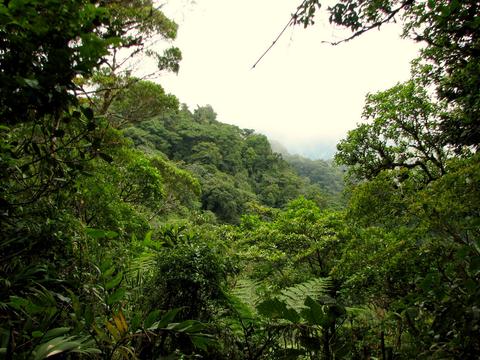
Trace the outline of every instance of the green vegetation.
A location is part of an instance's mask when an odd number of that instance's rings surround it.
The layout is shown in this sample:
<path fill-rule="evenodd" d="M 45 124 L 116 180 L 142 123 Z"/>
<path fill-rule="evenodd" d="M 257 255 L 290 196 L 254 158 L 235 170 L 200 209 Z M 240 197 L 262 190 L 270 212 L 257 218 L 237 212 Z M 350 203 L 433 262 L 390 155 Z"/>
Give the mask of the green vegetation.
<path fill-rule="evenodd" d="M 191 359 L 475 359 L 480 352 L 480 164 L 478 152 L 479 41 L 478 3 L 471 1 L 341 1 L 330 8 L 331 22 L 352 29 L 354 37 L 400 15 L 406 33 L 425 45 L 408 81 L 367 97 L 362 123 L 338 144 L 337 165 L 273 152 L 266 136 L 218 122 L 210 105 L 191 110 L 157 84 L 131 76 L 136 56 L 153 56 L 160 71 L 177 71 L 182 54 L 173 46 L 160 55 L 148 47 L 157 35 L 167 43 L 175 39 L 177 26 L 149 1 L 11 0 L 0 5 L 0 359 Z M 304 0 L 293 21 L 309 26 L 319 2 Z"/>
<path fill-rule="evenodd" d="M 165 112 L 161 109 L 148 119 L 125 129 L 124 134 L 133 141 L 136 146 L 148 154 L 160 154 L 172 161 L 180 168 L 189 171 L 199 182 L 202 190 L 201 199 L 201 209 L 211 211 L 223 222 L 238 223 L 242 214 L 256 204 L 279 208 L 284 206 L 287 202 L 301 196 L 316 200 L 319 204 L 326 201 L 322 187 L 302 178 L 284 161 L 280 155 L 273 152 L 266 137 L 249 130 L 242 130 L 235 126 L 219 123 L 216 119 L 216 114 L 210 106 L 199 107 L 192 113 L 183 105 L 178 111 Z M 126 92 L 125 98 L 133 98 L 132 103 L 140 103 L 142 92 L 135 88 L 135 93 Z M 151 87 L 151 83 L 143 82 L 137 84 L 137 88 L 142 86 Z M 339 174 L 335 180 L 342 181 Z M 117 103 L 113 103 L 114 109 Z"/>

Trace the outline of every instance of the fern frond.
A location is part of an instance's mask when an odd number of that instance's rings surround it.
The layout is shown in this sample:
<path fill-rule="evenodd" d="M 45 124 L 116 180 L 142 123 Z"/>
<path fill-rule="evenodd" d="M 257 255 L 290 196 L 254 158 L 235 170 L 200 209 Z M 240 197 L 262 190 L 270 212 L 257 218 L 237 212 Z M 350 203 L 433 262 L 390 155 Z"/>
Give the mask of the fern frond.
<path fill-rule="evenodd" d="M 386 316 L 385 310 L 381 308 L 374 305 L 366 305 L 368 306 L 354 307 L 347 307 L 346 310 L 347 314 L 355 321 L 373 324 L 377 324 L 381 323 Z"/>
<path fill-rule="evenodd" d="M 251 279 L 241 279 L 236 281 L 235 287 L 231 291 L 231 293 L 227 296 L 229 300 L 231 306 L 235 311 L 240 318 L 245 319 L 253 319 L 256 314 L 256 307 L 261 299 L 257 292 L 257 290 L 261 284 L 259 281 L 255 281 Z"/>
<path fill-rule="evenodd" d="M 306 308 L 305 304 L 305 300 L 309 297 L 313 299 L 319 299 L 322 297 L 327 297 L 332 285 L 331 279 L 327 278 L 315 278 L 303 283 L 301 283 L 283 290 L 282 291 L 278 298 L 286 303 L 288 307 L 289 307 L 299 313 L 301 312 L 301 310 Z"/>
<path fill-rule="evenodd" d="M 128 269 L 125 274 L 136 277 L 138 272 L 145 274 L 147 274 L 153 271 L 155 267 L 156 262 L 155 257 L 156 259 L 156 254 L 152 252 L 145 251 L 137 257 L 133 259 L 129 265 Z"/>
<path fill-rule="evenodd" d="M 257 306 L 261 299 L 257 291 L 257 289 L 261 286 L 261 282 L 250 279 L 239 279 L 236 283 L 235 287 L 232 291 L 232 295 L 233 295 L 253 309 Z"/>

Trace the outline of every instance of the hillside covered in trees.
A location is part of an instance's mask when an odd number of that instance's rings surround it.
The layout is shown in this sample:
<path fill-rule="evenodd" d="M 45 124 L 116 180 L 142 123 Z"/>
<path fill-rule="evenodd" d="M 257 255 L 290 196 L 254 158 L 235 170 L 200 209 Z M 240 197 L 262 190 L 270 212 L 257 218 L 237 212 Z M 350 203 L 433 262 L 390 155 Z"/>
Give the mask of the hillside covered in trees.
<path fill-rule="evenodd" d="M 211 105 L 190 110 L 159 84 L 133 76 L 136 65 L 148 57 L 158 65 L 152 76 L 180 70 L 181 50 L 170 45 L 177 35 L 177 25 L 151 0 L 102 1 L 90 0 L 10 0 L 0 5 L 0 359 L 426 359 L 477 359 L 480 351 L 480 164 L 478 155 L 480 94 L 479 48 L 480 4 L 475 1 L 427 1 L 405 0 L 365 1 L 342 0 L 328 8 L 331 23 L 352 30 L 351 40 L 394 19 L 403 23 L 404 35 L 424 44 L 419 58 L 412 62 L 412 79 L 366 97 L 362 123 L 338 143 L 335 163 L 276 153 L 264 135 L 219 122 Z M 312 26 L 320 1 L 304 0 L 292 16 L 291 25 Z M 159 53 L 151 45 L 161 41 L 167 46 Z"/>
<path fill-rule="evenodd" d="M 187 170 L 199 180 L 202 191 L 201 198 L 201 209 L 213 212 L 220 221 L 231 223 L 238 223 L 242 214 L 256 205 L 280 208 L 292 200 L 301 196 L 311 199 L 321 206 L 331 205 L 340 201 L 342 175 L 336 172 L 331 165 L 319 171 L 328 176 L 332 176 L 338 186 L 328 190 L 331 181 L 319 182 L 308 178 L 297 172 L 280 154 L 273 152 L 266 137 L 251 130 L 243 129 L 216 121 L 216 115 L 211 106 L 199 107 L 191 113 L 183 104 L 180 109 L 168 114 L 160 112 L 149 119 L 124 129 L 124 134 L 134 142 L 135 146 L 148 154 L 158 154 L 167 158 L 183 169 Z M 139 89 L 143 86 L 155 87 L 162 91 L 161 87 L 150 83 L 140 82 L 135 86 Z M 140 103 L 141 99 L 130 99 L 131 103 Z M 132 95 L 127 91 L 126 96 Z"/>

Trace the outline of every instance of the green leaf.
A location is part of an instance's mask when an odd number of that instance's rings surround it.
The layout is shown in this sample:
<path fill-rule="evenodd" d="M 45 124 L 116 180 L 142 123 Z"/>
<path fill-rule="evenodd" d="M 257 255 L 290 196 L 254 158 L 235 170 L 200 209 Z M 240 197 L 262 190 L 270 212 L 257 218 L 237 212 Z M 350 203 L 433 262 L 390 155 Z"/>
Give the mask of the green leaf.
<path fill-rule="evenodd" d="M 306 282 L 295 285 L 286 289 L 282 290 L 280 300 L 286 303 L 288 307 L 293 309 L 299 312 L 305 307 L 305 300 L 309 297 L 316 299 L 327 294 L 329 289 L 331 288 L 331 280 L 328 278 L 315 278 Z"/>
<path fill-rule="evenodd" d="M 106 231 L 105 233 L 105 237 L 109 239 L 112 239 L 118 237 L 118 233 L 114 231 Z"/>
<path fill-rule="evenodd" d="M 36 330 L 38 331 L 33 331 L 32 333 L 32 337 L 35 338 L 39 338 L 43 336 L 45 334 L 41 331 L 40 331 Z"/>
<path fill-rule="evenodd" d="M 155 310 L 151 312 L 150 312 L 144 321 L 144 327 L 147 329 L 151 328 L 152 326 L 159 317 L 160 315 L 160 310 Z"/>
<path fill-rule="evenodd" d="M 231 308 L 237 313 L 240 318 L 244 320 L 247 319 L 253 319 L 254 317 L 254 313 L 255 309 L 250 305 L 243 301 L 237 296 L 226 294 L 225 295 Z"/>
<path fill-rule="evenodd" d="M 301 315 L 309 324 L 314 325 L 319 325 L 324 326 L 327 320 L 322 306 L 317 302 L 310 297 L 308 297 L 305 301 L 306 308 L 302 310 Z"/>
<path fill-rule="evenodd" d="M 99 349 L 94 348 L 90 337 L 81 338 L 74 336 L 68 337 L 62 336 L 54 338 L 47 342 L 43 343 L 35 348 L 34 353 L 34 360 L 40 360 L 59 354 L 69 352 L 73 352 L 85 354 L 97 354 L 101 353 Z"/>
<path fill-rule="evenodd" d="M 85 232 L 86 232 L 87 235 L 95 239 L 103 238 L 104 236 L 104 231 L 102 230 L 90 228 L 87 228 Z"/>
<path fill-rule="evenodd" d="M 167 326 L 167 325 L 171 323 L 177 314 L 181 309 L 182 308 L 174 308 L 163 315 L 159 322 L 157 327 L 159 328 L 163 328 Z"/>
<path fill-rule="evenodd" d="M 112 294 L 107 298 L 107 304 L 110 306 L 115 304 L 119 302 L 125 296 L 126 290 L 123 288 L 119 288 Z"/>
<path fill-rule="evenodd" d="M 64 335 L 70 331 L 72 329 L 69 327 L 58 327 L 60 328 L 55 328 L 50 330 L 45 333 L 44 340 L 47 341 L 54 338 Z"/>
<path fill-rule="evenodd" d="M 201 334 L 197 335 L 191 335 L 190 339 L 195 347 L 204 351 L 208 351 L 208 345 L 212 344 L 214 342 L 212 338 L 209 336 L 205 334 Z"/>
<path fill-rule="evenodd" d="M 111 266 L 110 268 L 106 268 L 106 269 L 102 271 L 102 277 L 105 279 L 107 279 L 113 275 L 113 274 L 116 270 L 115 266 Z"/>
<path fill-rule="evenodd" d="M 112 289 L 119 285 L 123 278 L 123 272 L 120 271 L 115 277 L 105 284 L 105 289 L 108 290 Z"/>
<path fill-rule="evenodd" d="M 151 249 L 158 250 L 160 250 L 163 246 L 164 242 L 158 241 L 153 241 L 152 238 L 152 231 L 148 231 L 145 236 L 143 241 L 143 245 Z"/>
<path fill-rule="evenodd" d="M 129 324 L 129 328 L 133 330 L 134 331 L 140 328 L 140 327 L 142 323 L 142 318 L 141 314 L 137 313 L 135 313 L 133 317 L 130 318 Z"/>
<path fill-rule="evenodd" d="M 24 78 L 26 79 L 23 79 L 26 85 L 30 87 L 35 89 L 39 89 L 39 84 L 38 80 L 34 79 L 30 79 Z"/>
<path fill-rule="evenodd" d="M 149 231 L 145 234 L 144 241 L 144 242 L 149 243 L 153 240 L 152 239 L 151 237 L 153 232 L 151 230 Z"/>
<path fill-rule="evenodd" d="M 299 322 L 300 318 L 298 313 L 294 309 L 288 308 L 286 303 L 280 300 L 275 298 L 261 302 L 257 307 L 257 311 L 262 315 L 268 318 L 277 319 L 282 319 L 290 321 L 293 323 Z"/>
<path fill-rule="evenodd" d="M 166 328 L 172 330 L 179 332 L 190 333 L 195 333 L 201 331 L 205 329 L 205 325 L 198 321 L 194 320 L 187 320 L 180 323 L 177 323 L 171 324 Z"/>

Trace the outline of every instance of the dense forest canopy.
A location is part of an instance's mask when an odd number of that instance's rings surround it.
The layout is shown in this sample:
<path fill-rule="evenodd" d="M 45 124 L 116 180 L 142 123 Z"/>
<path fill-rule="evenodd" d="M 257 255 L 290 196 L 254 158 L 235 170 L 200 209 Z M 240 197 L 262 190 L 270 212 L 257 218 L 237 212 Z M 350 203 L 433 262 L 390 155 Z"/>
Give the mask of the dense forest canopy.
<path fill-rule="evenodd" d="M 480 218 L 479 105 L 480 83 L 479 2 L 396 0 L 367 1 L 339 0 L 327 8 L 332 24 L 352 30 L 351 40 L 390 21 L 401 21 L 405 36 L 424 44 L 420 56 L 412 62 L 411 79 L 366 97 L 362 122 L 338 143 L 335 163 L 274 152 L 266 136 L 217 121 L 214 109 L 208 105 L 191 110 L 155 82 L 133 76 L 138 61 L 151 56 L 159 66 L 151 75 L 180 70 L 181 51 L 173 45 L 178 27 L 153 0 L 11 0 L 0 3 L 0 356 L 4 359 L 176 359 L 475 359 L 480 352 Z M 312 27 L 321 1 L 303 0 L 292 16 L 291 23 Z M 155 52 L 152 45 L 160 41 L 165 45 L 162 53 Z"/>

